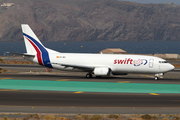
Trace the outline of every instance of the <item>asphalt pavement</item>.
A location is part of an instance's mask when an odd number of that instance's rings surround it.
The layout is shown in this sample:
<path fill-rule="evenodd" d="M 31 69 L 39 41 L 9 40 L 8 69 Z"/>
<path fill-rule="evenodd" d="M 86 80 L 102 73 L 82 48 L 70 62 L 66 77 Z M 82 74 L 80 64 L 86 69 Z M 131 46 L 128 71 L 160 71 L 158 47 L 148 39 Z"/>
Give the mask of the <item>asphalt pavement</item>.
<path fill-rule="evenodd" d="M 11 113 L 20 113 L 18 112 L 27 113 L 51 113 L 84 114 L 148 114 L 175 114 L 180 113 L 180 94 L 167 94 L 159 93 L 161 94 L 153 93 L 127 93 L 89 92 L 84 92 L 64 91 L 32 90 L 10 89 L 0 89 L 0 112 Z M 174 71 L 167 73 L 164 77 L 157 81 L 153 80 L 153 75 L 149 74 L 145 75 L 137 74 L 130 74 L 126 76 L 121 76 L 103 77 L 99 79 L 94 77 L 90 79 L 85 78 L 85 73 L 76 73 L 53 70 L 52 72 L 46 72 L 45 73 L 46 69 L 40 66 L 34 65 L 1 65 L 1 68 L 9 70 L 8 71 L 0 74 L 0 79 L 3 80 L 15 79 L 22 80 L 29 80 L 52 81 L 61 81 L 90 82 L 125 83 L 156 84 L 167 84 L 180 85 L 180 77 L 178 71 Z"/>

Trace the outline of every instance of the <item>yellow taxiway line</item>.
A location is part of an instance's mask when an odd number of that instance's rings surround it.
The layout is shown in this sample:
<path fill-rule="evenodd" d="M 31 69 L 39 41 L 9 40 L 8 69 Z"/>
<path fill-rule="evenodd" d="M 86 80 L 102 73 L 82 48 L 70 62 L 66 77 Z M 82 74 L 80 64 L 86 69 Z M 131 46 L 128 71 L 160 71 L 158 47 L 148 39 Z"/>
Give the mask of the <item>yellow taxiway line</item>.
<path fill-rule="evenodd" d="M 154 95 L 161 95 L 159 94 L 153 93 L 149 93 L 149 94 Z"/>
<path fill-rule="evenodd" d="M 116 82 L 119 83 L 130 83 L 130 81 L 122 81 L 120 82 Z"/>
<path fill-rule="evenodd" d="M 0 89 L 0 91 L 18 91 L 20 89 Z"/>
<path fill-rule="evenodd" d="M 83 91 L 79 91 L 77 92 L 73 92 L 76 93 L 83 93 Z"/>
<path fill-rule="evenodd" d="M 14 79 L 12 78 L 0 78 L 0 80 L 5 79 Z"/>
<path fill-rule="evenodd" d="M 58 81 L 67 81 L 71 79 L 62 79 L 60 80 L 55 80 Z"/>

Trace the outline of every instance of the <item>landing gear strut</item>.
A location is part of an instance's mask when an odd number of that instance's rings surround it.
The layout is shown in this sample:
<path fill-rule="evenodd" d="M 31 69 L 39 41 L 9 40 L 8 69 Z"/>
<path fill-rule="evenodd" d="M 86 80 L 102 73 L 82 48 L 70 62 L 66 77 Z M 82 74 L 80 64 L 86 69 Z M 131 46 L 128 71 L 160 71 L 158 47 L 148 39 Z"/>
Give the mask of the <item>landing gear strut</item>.
<path fill-rule="evenodd" d="M 87 73 L 89 74 L 86 74 L 86 78 L 92 78 L 92 74 L 91 73 Z"/>
<path fill-rule="evenodd" d="M 155 80 L 158 80 L 160 77 L 161 76 L 165 75 L 163 74 L 165 73 L 158 73 L 160 74 L 155 74 Z"/>

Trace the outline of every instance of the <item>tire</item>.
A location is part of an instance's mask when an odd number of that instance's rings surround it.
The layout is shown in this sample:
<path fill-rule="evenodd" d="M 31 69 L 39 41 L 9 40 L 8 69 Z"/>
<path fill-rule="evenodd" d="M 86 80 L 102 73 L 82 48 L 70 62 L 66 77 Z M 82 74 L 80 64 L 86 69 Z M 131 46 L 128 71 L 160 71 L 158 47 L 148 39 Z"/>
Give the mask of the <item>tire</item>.
<path fill-rule="evenodd" d="M 159 78 L 160 77 L 156 77 L 155 75 L 155 80 L 158 80 Z"/>
<path fill-rule="evenodd" d="M 92 78 L 92 74 L 86 74 L 86 78 Z"/>

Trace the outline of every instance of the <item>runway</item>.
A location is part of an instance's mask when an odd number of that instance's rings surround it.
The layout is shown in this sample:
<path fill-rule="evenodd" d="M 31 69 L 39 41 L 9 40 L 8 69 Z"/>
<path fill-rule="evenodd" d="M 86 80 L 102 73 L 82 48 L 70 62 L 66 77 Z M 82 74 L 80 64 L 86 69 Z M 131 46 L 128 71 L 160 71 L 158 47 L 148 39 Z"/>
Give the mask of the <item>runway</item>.
<path fill-rule="evenodd" d="M 13 91 L 7 90 L 1 90 L 0 93 L 1 94 L 0 99 L 0 104 L 4 106 L 5 105 L 10 106 L 8 105 L 17 106 L 43 106 L 74 107 L 180 107 L 180 94 L 162 94 L 158 95 L 146 94 L 137 94 L 117 93 L 84 93 L 66 92 L 62 92 L 42 91 L 21 91 L 11 90 Z"/>
<path fill-rule="evenodd" d="M 178 93 L 174 94 L 174 93 L 169 94 L 165 93 L 129 93 L 101 92 L 63 91 L 31 90 L 9 89 L 0 89 L 0 112 L 18 112 L 35 113 L 66 113 L 77 114 L 75 113 L 84 114 L 145 114 L 172 114 L 179 113 L 180 109 L 180 94 Z M 178 85 L 180 84 L 180 80 L 178 77 L 178 72 L 172 72 L 168 73 L 165 77 L 157 81 L 154 80 L 152 75 L 137 75 L 139 74 L 124 76 L 107 77 L 99 79 L 96 78 L 88 79 L 85 78 L 85 73 L 72 73 L 62 72 L 56 73 L 57 71 L 50 73 L 41 72 L 44 68 L 33 66 L 24 65 L 18 66 L 14 66 L 9 66 L 8 70 L 12 70 L 16 69 L 18 73 L 13 72 L 0 74 L 1 82 L 5 80 L 14 80 L 18 79 L 23 80 L 29 80 L 33 81 L 37 80 L 44 81 L 58 81 L 81 82 L 94 82 L 105 83 L 103 82 L 112 83 L 121 83 L 125 84 L 129 83 L 154 84 L 168 84 Z M 31 73 L 29 68 L 33 68 L 38 71 Z M 26 72 L 22 72 L 21 70 L 16 67 L 24 68 Z M 3 66 L 3 67 L 7 69 L 7 66 Z"/>
<path fill-rule="evenodd" d="M 145 113 L 152 114 L 160 114 L 165 113 L 169 114 L 178 113 L 180 109 L 180 95 L 167 95 L 165 94 L 157 96 L 152 95 L 148 94 L 112 94 L 104 93 L 106 94 L 100 93 L 84 93 L 60 92 L 38 91 L 0 91 L 0 112 L 18 112 L 22 111 L 26 113 L 30 112 L 31 113 L 65 113 L 63 114 L 68 113 L 74 114 L 78 113 L 83 114 L 96 114 L 98 113 L 105 114 L 109 113 L 114 114 L 120 114 L 118 113 L 125 114 L 147 114 Z"/>

